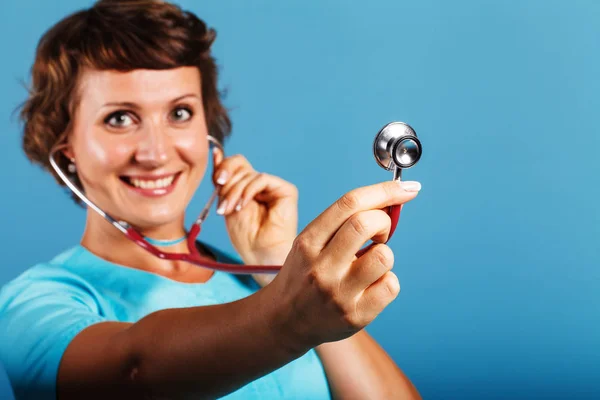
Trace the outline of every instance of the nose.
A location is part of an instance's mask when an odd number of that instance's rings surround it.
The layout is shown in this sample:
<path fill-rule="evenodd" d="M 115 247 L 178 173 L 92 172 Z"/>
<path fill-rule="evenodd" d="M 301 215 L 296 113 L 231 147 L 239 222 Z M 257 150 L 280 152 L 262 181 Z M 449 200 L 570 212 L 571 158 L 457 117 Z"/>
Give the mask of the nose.
<path fill-rule="evenodd" d="M 169 157 L 168 152 L 168 139 L 165 133 L 161 127 L 155 124 L 150 124 L 139 133 L 141 136 L 135 155 L 135 161 L 141 165 L 150 168 L 154 168 L 162 165 L 167 162 Z"/>

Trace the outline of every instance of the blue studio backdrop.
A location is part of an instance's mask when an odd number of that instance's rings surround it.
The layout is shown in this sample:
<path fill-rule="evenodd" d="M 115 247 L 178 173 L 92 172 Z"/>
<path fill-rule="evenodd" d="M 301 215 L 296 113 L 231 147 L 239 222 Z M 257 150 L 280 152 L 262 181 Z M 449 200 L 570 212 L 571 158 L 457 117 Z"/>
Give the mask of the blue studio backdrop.
<path fill-rule="evenodd" d="M 386 123 L 397 119 L 413 125 L 425 149 L 420 164 L 405 172 L 404 179 L 421 181 L 423 188 L 417 199 L 404 208 L 397 233 L 390 243 L 396 254 L 395 270 L 403 288 L 398 298 L 367 329 L 381 343 L 427 399 L 473 399 L 600 399 L 600 219 L 599 204 L 600 2 L 591 0 L 559 1 L 415 1 L 373 0 L 368 2 L 333 0 L 255 1 L 189 0 L 178 3 L 198 14 L 219 33 L 214 50 L 221 69 L 220 87 L 227 90 L 226 104 L 231 110 L 234 128 L 226 147 L 229 154 L 243 153 L 258 170 L 276 174 L 296 184 L 300 191 L 300 229 L 349 189 L 393 178 L 375 163 L 371 147 L 375 134 Z M 0 113 L 0 218 L 2 222 L 0 284 L 78 242 L 86 216 L 54 182 L 50 175 L 29 164 L 20 148 L 20 126 L 14 110 L 25 98 L 28 75 L 39 36 L 60 18 L 92 2 L 75 0 L 49 1 L 25 0 L 1 2 L 0 42 L 2 47 Z M 204 240 L 231 250 L 222 218 L 212 213 L 202 234 Z M 211 187 L 205 182 L 190 207 L 189 223 L 200 209 Z"/>

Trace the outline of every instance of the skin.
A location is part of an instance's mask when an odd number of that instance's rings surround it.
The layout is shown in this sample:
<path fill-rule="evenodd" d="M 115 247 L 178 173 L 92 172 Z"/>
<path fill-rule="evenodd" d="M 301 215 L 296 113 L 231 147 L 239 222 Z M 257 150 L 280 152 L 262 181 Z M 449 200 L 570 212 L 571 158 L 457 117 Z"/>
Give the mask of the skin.
<path fill-rule="evenodd" d="M 297 189 L 290 183 L 273 175 L 256 172 L 241 154 L 225 158 L 218 152 L 214 154 L 212 181 L 220 188 L 219 213 L 223 215 L 233 246 L 246 264 L 281 264 L 284 268 L 275 276 L 254 276 L 265 287 L 244 299 L 220 305 L 158 311 L 133 324 L 114 322 L 98 323 L 82 331 L 69 345 L 59 367 L 58 390 L 60 399 L 97 398 L 127 395 L 131 398 L 213 398 L 225 395 L 316 348 L 323 364 L 335 399 L 389 398 L 420 399 L 414 386 L 379 345 L 363 330 L 398 294 L 401 286 L 393 273 L 394 253 L 384 244 L 377 245 L 357 259 L 354 254 L 368 241 L 386 242 L 391 220 L 381 209 L 393 204 L 404 204 L 417 196 L 419 184 L 387 182 L 353 190 L 341 197 L 297 235 Z M 185 209 L 207 171 L 209 153 L 198 69 L 188 67 L 162 71 L 138 70 L 126 73 L 87 70 L 79 79 L 80 102 L 73 117 L 74 122 L 65 156 L 74 159 L 87 196 L 112 215 L 129 222 L 145 235 L 163 240 L 183 236 Z M 214 272 L 185 263 L 157 259 L 128 240 L 93 211 L 89 209 L 82 244 L 92 252 L 124 267 L 140 269 L 182 282 L 207 282 Z M 180 173 L 175 189 L 166 196 L 148 198 L 133 192 L 120 177 L 172 173 Z M 168 250 L 186 252 L 185 243 Z"/>

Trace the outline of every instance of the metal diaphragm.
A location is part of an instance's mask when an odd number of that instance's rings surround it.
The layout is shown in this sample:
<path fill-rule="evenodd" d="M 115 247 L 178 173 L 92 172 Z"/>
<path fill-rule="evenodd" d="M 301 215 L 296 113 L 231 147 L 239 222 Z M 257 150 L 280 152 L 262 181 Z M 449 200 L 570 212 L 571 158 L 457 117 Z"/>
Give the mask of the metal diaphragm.
<path fill-rule="evenodd" d="M 413 128 L 407 124 L 402 122 L 391 122 L 382 128 L 375 137 L 373 148 L 375 158 L 378 164 L 386 170 L 390 170 L 410 168 L 418 162 L 422 153 L 422 146 Z"/>

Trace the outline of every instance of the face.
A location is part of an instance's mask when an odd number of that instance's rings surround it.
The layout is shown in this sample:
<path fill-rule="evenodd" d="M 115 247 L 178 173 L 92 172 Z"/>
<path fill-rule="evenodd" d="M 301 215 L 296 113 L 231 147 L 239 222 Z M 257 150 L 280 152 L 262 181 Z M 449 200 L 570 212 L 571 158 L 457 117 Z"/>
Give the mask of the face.
<path fill-rule="evenodd" d="M 205 173 L 208 157 L 207 128 L 202 105 L 200 76 L 197 67 L 183 67 L 169 70 L 135 70 L 127 73 L 89 70 L 82 74 L 79 84 L 79 102 L 74 116 L 69 155 L 74 158 L 78 174 L 87 196 L 95 203 L 114 217 L 128 222 L 141 229 L 148 229 L 171 223 L 182 223 L 185 209 Z"/>

